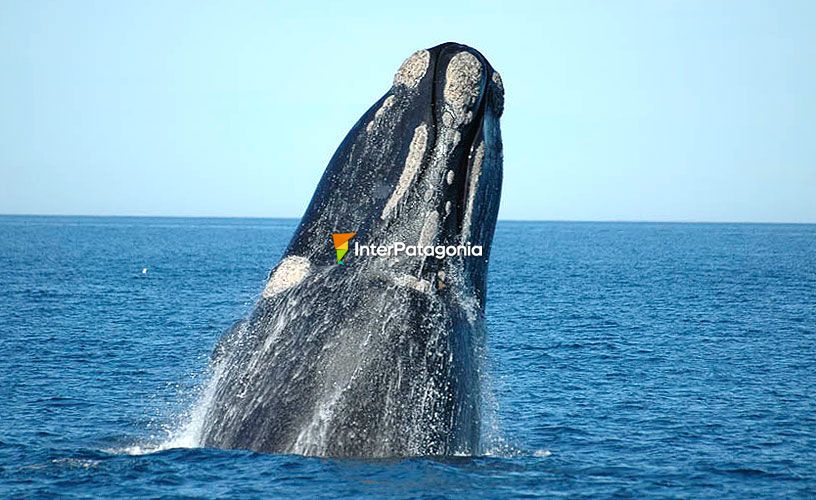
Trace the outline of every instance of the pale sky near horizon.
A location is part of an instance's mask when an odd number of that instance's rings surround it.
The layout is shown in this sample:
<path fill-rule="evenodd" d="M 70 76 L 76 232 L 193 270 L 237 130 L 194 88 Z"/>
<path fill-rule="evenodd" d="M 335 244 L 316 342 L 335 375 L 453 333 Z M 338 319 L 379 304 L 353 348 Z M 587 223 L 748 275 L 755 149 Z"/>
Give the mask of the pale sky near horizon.
<path fill-rule="evenodd" d="M 816 2 L 698 1 L 402 2 L 182 2 L 0 1 L 0 214 L 163 215 L 301 217 L 331 154 L 360 115 L 388 89 L 394 72 L 411 52 L 449 40 L 476 46 L 502 74 L 506 89 L 506 110 L 502 122 L 505 149 L 502 219 L 816 222 Z"/>

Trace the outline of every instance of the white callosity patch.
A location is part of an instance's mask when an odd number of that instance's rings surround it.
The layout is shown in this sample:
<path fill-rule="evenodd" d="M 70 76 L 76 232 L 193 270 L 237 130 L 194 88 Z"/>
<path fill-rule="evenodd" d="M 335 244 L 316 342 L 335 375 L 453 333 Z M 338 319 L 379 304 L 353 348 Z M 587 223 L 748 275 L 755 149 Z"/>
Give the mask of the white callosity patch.
<path fill-rule="evenodd" d="M 502 79 L 499 73 L 495 71 L 494 71 L 492 75 L 492 80 L 496 85 L 499 90 L 503 93 L 504 92 L 504 88 Z"/>
<path fill-rule="evenodd" d="M 446 276 L 446 273 L 442 270 L 441 270 L 437 272 L 437 287 L 441 289 L 446 288 L 447 284 L 445 280 Z"/>
<path fill-rule="evenodd" d="M 311 267 L 310 261 L 307 258 L 299 256 L 290 256 L 282 260 L 278 265 L 269 279 L 262 294 L 265 299 L 290 288 L 298 284 L 309 274 Z"/>
<path fill-rule="evenodd" d="M 439 231 L 439 214 L 435 211 L 430 211 L 427 215 L 420 233 L 418 245 L 421 246 L 428 246 L 434 244 Z"/>
<path fill-rule="evenodd" d="M 469 179 L 466 204 L 463 220 L 462 239 L 464 244 L 470 239 L 473 213 L 476 193 L 485 153 L 485 146 L 484 142 L 480 142 L 475 151 L 472 161 L 472 166 L 469 173 Z"/>
<path fill-rule="evenodd" d="M 446 181 L 448 185 L 452 185 L 454 180 L 455 174 L 453 170 L 448 170 L 446 177 Z"/>
<path fill-rule="evenodd" d="M 408 59 L 405 60 L 395 75 L 393 80 L 394 85 L 403 85 L 409 88 L 415 88 L 426 73 L 430 62 L 430 53 L 426 50 L 420 50 L 411 55 Z"/>
<path fill-rule="evenodd" d="M 405 165 L 393 193 L 387 201 L 385 206 L 381 215 L 381 219 L 385 220 L 394 210 L 407 191 L 417 175 L 427 147 L 428 133 L 427 125 L 423 122 L 415 130 L 405 162 Z"/>
<path fill-rule="evenodd" d="M 443 118 L 443 122 L 446 126 L 457 127 L 469 122 L 473 116 L 469 109 L 475 102 L 479 94 L 482 70 L 482 65 L 476 57 L 469 52 L 463 51 L 454 55 L 447 67 L 443 95 L 447 106 Z"/>
<path fill-rule="evenodd" d="M 383 102 L 380 108 L 376 111 L 372 120 L 367 124 L 366 129 L 369 134 L 374 129 L 375 125 L 381 122 L 383 118 L 384 113 L 393 106 L 395 100 L 393 95 L 389 95 Z"/>
<path fill-rule="evenodd" d="M 405 274 L 395 276 L 393 280 L 396 285 L 405 287 L 409 287 L 423 293 L 428 293 L 432 291 L 432 284 L 427 280 Z"/>
<path fill-rule="evenodd" d="M 492 99 L 492 104 L 497 115 L 500 116 L 503 114 L 504 104 L 504 87 L 502 79 L 499 73 L 494 71 L 491 78 L 494 85 L 493 93 L 491 91 Z"/>

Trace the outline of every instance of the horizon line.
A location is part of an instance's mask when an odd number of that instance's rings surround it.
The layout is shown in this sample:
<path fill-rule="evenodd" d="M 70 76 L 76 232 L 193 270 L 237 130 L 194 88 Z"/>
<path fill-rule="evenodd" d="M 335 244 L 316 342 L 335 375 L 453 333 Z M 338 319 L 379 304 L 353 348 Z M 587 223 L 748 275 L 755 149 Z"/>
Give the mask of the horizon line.
<path fill-rule="evenodd" d="M 497 222 L 544 222 L 567 223 L 654 223 L 677 224 L 742 224 L 815 225 L 816 221 L 767 221 L 731 220 L 684 220 L 680 219 L 672 220 L 648 219 L 533 219 L 499 218 Z M 61 217 L 84 218 L 145 218 L 188 219 L 250 219 L 273 220 L 299 220 L 303 217 L 287 216 L 250 216 L 228 215 L 170 215 L 166 214 L 156 215 L 116 214 L 67 214 L 51 213 L 47 214 L 25 213 L 0 213 L 0 217 L 29 217 L 54 218 Z"/>

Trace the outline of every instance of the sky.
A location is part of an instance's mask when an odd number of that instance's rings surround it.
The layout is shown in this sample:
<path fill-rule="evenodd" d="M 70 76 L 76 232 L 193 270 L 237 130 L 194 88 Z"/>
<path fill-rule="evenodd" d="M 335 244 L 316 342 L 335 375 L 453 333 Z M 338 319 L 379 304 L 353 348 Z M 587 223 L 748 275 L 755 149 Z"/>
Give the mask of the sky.
<path fill-rule="evenodd" d="M 414 51 L 452 40 L 478 48 L 503 76 L 507 106 L 502 120 L 505 160 L 500 218 L 528 220 L 641 220 L 664 221 L 816 222 L 816 1 L 604 1 L 346 2 L 58 1 L 0 0 L 0 214 L 140 215 L 301 217 L 330 157 L 352 125 L 388 89 L 399 64 Z"/>

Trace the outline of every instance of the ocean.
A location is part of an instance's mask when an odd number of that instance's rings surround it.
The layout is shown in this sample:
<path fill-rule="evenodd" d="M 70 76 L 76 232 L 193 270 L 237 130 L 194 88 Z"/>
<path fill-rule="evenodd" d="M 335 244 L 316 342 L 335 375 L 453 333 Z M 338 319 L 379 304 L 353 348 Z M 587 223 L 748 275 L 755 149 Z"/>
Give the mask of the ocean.
<path fill-rule="evenodd" d="M 487 312 L 491 399 L 485 403 L 497 417 L 496 446 L 483 456 L 372 460 L 332 459 L 180 447 L 207 376 L 208 357 L 217 339 L 233 322 L 248 313 L 298 223 L 289 219 L 245 219 L 1 216 L 0 221 L 0 497 L 209 497 L 214 498 L 391 496 L 408 498 L 485 497 L 816 497 L 816 225 L 643 223 L 499 222 L 490 263 Z"/>

